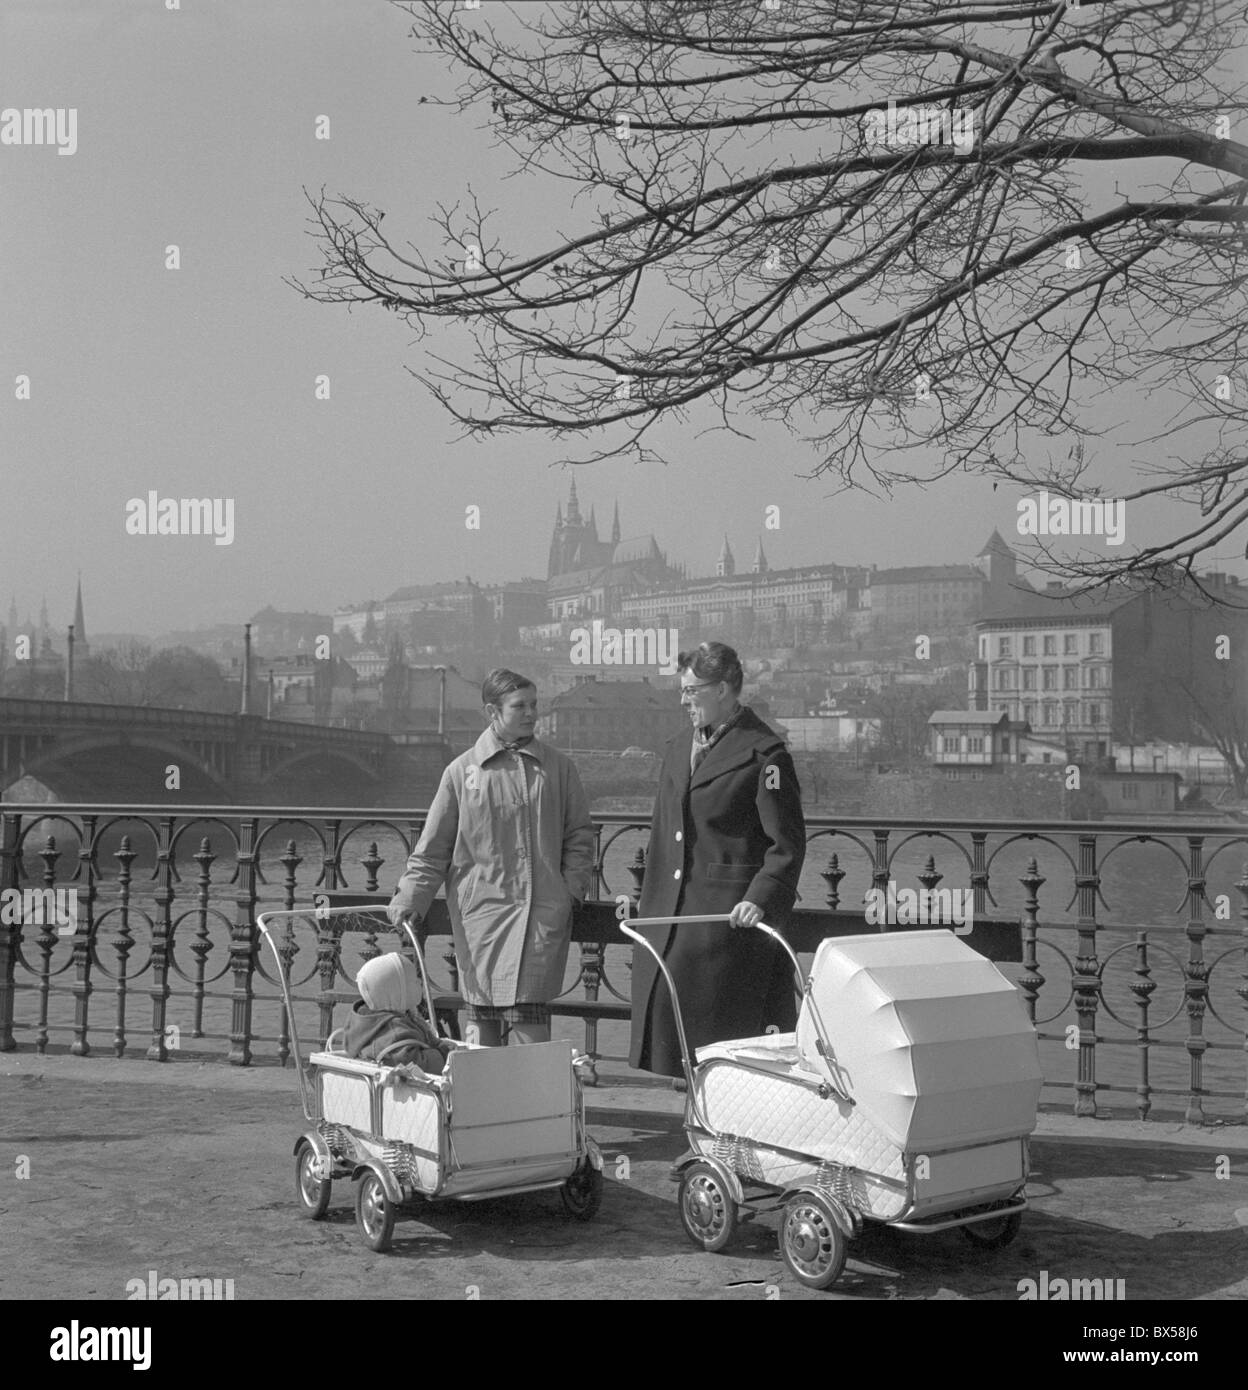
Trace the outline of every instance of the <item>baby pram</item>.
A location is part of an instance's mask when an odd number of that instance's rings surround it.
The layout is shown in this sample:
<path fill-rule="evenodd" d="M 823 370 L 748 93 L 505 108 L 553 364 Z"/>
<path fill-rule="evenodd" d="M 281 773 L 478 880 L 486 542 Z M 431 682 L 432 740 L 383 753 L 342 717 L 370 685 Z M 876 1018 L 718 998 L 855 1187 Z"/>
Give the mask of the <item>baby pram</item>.
<path fill-rule="evenodd" d="M 273 950 L 286 1009 L 307 1128 L 294 1145 L 297 1195 L 304 1214 L 319 1220 L 329 1205 L 333 1179 L 350 1178 L 356 1182 L 356 1220 L 369 1247 L 380 1252 L 390 1248 L 398 1207 L 417 1198 L 475 1200 L 558 1187 L 565 1209 L 577 1219 L 588 1220 L 598 1211 L 603 1186 L 601 1153 L 585 1131 L 580 1058 L 567 1041 L 498 1048 L 459 1045 L 449 1056 L 443 1073 L 434 1075 L 386 1064 L 385 1054 L 406 1044 L 392 1043 L 375 1062 L 349 1058 L 341 1048 L 341 1028 L 330 1034 L 323 1051 L 313 1052 L 305 1063 L 300 1049 L 286 960 L 269 926 L 274 919 L 315 918 L 327 935 L 349 928 L 377 934 L 390 926 L 351 908 L 259 913 L 256 925 Z M 421 975 L 431 1025 L 437 1028 L 423 955 L 410 924 L 403 925 Z"/>
<path fill-rule="evenodd" d="M 725 1041 L 702 1047 L 691 1058 L 674 983 L 661 955 L 634 927 L 729 918 L 637 919 L 621 929 L 654 955 L 670 989 L 688 1086 L 685 1125 L 690 1149 L 675 1165 L 682 1226 L 707 1251 L 723 1250 L 733 1236 L 740 1210 L 784 1206 L 778 1242 L 786 1265 L 802 1284 L 825 1290 L 837 1279 L 865 1219 L 924 1234 L 960 1227 L 974 1243 L 992 1248 L 1012 1241 L 1027 1203 L 1028 1137 L 1035 1127 L 1041 1077 L 1035 1032 L 1012 985 L 992 964 L 947 930 L 894 932 L 826 939 L 819 946 L 808 981 L 790 947 L 770 926 L 758 925 L 788 953 L 803 993 L 796 1032 Z"/>

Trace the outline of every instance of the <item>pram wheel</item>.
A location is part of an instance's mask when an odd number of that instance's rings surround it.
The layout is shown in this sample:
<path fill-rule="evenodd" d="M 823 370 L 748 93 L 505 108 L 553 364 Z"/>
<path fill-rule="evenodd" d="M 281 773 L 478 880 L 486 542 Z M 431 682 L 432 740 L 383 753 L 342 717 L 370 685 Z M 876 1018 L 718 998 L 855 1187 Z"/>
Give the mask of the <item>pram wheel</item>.
<path fill-rule="evenodd" d="M 595 1216 L 601 1204 L 604 1183 L 602 1174 L 587 1158 L 582 1160 L 560 1189 L 560 1196 L 565 1209 L 574 1219 L 587 1222 Z"/>
<path fill-rule="evenodd" d="M 983 1249 L 992 1249 L 1003 1248 L 1014 1240 L 1021 1226 L 1021 1212 L 1014 1212 L 991 1220 L 979 1222 L 961 1227 L 962 1233 L 971 1244 Z"/>
<path fill-rule="evenodd" d="M 385 1252 L 391 1245 L 395 1220 L 395 1207 L 387 1195 L 379 1177 L 371 1171 L 363 1174 L 358 1183 L 356 1197 L 356 1216 L 361 1231 L 370 1248 L 379 1253 Z"/>
<path fill-rule="evenodd" d="M 332 1189 L 332 1181 L 323 1174 L 323 1160 L 310 1143 L 303 1143 L 296 1154 L 295 1165 L 296 1186 L 301 1208 L 310 1219 L 317 1220 L 323 1217 L 329 1205 Z"/>
<path fill-rule="evenodd" d="M 779 1234 L 780 1251 L 784 1262 L 799 1282 L 813 1289 L 828 1289 L 844 1270 L 848 1251 L 846 1238 L 829 1204 L 820 1196 L 809 1193 L 799 1193 L 788 1202 L 785 1208 Z"/>
<path fill-rule="evenodd" d="M 733 1237 L 737 1224 L 737 1207 L 731 1193 L 726 1190 L 720 1174 L 709 1164 L 699 1162 L 692 1165 L 682 1173 L 678 1200 L 682 1224 L 689 1237 L 706 1251 L 713 1253 L 723 1250 Z"/>

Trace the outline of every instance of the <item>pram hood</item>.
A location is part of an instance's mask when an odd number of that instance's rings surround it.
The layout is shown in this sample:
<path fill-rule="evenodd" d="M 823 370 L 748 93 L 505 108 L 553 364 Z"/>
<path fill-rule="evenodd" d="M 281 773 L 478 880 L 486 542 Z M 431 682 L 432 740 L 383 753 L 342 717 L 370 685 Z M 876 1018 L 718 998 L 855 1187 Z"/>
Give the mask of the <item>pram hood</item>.
<path fill-rule="evenodd" d="M 804 1065 L 845 1091 L 899 1149 L 914 1154 L 1025 1135 L 1033 1131 L 1042 1079 L 1035 1031 L 1013 985 L 987 960 L 946 929 L 896 932 L 824 939 L 815 956 L 808 993 L 799 1016 L 795 1040 Z M 831 1061 L 820 1052 L 816 1013 L 831 1047 Z"/>

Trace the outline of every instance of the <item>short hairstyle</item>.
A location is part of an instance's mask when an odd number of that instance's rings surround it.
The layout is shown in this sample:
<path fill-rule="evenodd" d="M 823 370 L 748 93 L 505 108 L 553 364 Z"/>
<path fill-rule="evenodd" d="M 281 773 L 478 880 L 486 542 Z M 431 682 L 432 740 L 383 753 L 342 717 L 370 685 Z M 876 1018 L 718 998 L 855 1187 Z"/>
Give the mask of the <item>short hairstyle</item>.
<path fill-rule="evenodd" d="M 507 668 L 495 668 L 488 673 L 483 682 L 481 692 L 483 705 L 500 704 L 503 698 L 514 691 L 527 688 L 537 688 L 533 680 Z"/>
<path fill-rule="evenodd" d="M 734 649 L 721 642 L 709 641 L 692 650 L 679 652 L 677 665 L 680 672 L 690 668 L 700 681 L 728 683 L 735 694 L 739 694 L 743 684 L 743 669 L 737 653 Z"/>

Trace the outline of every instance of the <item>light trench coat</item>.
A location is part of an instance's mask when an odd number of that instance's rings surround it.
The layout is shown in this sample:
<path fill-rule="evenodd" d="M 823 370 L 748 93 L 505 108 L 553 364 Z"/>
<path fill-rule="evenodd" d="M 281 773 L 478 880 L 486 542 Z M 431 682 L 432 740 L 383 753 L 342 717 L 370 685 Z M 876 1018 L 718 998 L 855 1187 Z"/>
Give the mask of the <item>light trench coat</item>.
<path fill-rule="evenodd" d="M 406 915 L 422 919 L 444 880 L 463 997 L 468 1003 L 503 1007 L 520 1002 L 547 1003 L 562 991 L 569 947 L 573 902 L 585 899 L 593 886 L 595 838 L 588 803 L 574 764 L 563 753 L 536 740 L 516 752 L 504 749 L 492 728 L 487 728 L 473 747 L 446 767 L 420 839 L 408 860 L 389 908 L 392 921 Z"/>

